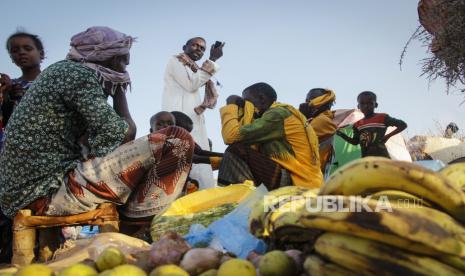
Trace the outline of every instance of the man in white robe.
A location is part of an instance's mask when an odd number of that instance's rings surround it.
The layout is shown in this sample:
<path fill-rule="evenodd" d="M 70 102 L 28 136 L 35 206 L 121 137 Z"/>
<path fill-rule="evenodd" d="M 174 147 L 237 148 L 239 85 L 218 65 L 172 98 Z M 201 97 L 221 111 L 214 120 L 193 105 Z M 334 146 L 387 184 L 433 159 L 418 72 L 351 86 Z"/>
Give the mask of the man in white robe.
<path fill-rule="evenodd" d="M 224 43 L 212 46 L 210 50 L 210 57 L 199 67 L 195 62 L 201 59 L 206 49 L 206 43 L 204 39 L 200 37 L 189 39 L 183 47 L 184 52 L 171 58 L 166 67 L 164 78 L 164 88 L 162 100 L 162 110 L 167 111 L 181 111 L 190 117 L 194 124 L 191 134 L 198 145 L 205 150 L 209 150 L 209 144 L 203 112 L 208 108 L 215 108 L 217 95 L 214 84 L 210 79 L 219 70 L 219 66 L 215 63 L 223 54 L 222 50 Z M 193 164 L 190 177 L 199 181 L 199 189 L 215 187 L 216 184 L 210 164 Z M 202 86 L 205 86 L 205 96 L 202 102 L 199 90 Z"/>

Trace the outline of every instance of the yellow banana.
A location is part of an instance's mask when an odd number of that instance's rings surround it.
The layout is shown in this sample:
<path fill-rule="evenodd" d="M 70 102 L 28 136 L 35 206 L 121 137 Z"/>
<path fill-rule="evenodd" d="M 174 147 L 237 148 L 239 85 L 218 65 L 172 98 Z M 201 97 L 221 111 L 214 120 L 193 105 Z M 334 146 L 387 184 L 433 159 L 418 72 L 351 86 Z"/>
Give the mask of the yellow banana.
<path fill-rule="evenodd" d="M 465 275 L 458 270 L 429 257 L 411 254 L 406 252 L 384 244 L 370 240 L 347 235 L 332 233 L 325 233 L 318 238 L 315 244 L 315 249 L 318 254 L 338 265 L 362 275 L 459 275 Z"/>
<path fill-rule="evenodd" d="M 465 222 L 465 195 L 457 186 L 453 184 L 446 178 L 440 174 L 417 165 L 408 162 L 391 160 L 386 158 L 376 157 L 366 157 L 347 164 L 332 174 L 325 185 L 321 187 L 320 195 L 360 195 L 364 196 L 384 190 L 399 190 L 412 194 L 435 204 L 460 221 Z"/>
<path fill-rule="evenodd" d="M 285 202 L 289 201 L 293 197 L 305 195 L 316 195 L 316 191 L 307 189 L 307 188 L 295 186 L 287 186 L 269 192 L 263 199 L 259 201 L 253 206 L 248 218 L 249 227 L 249 231 L 254 235 L 260 238 L 265 237 L 269 235 L 266 229 L 265 222 L 265 217 Z"/>
<path fill-rule="evenodd" d="M 324 260 L 316 255 L 309 255 L 305 260 L 303 266 L 305 271 L 307 275 L 330 276 L 342 276 L 353 275 L 354 273 L 340 266 L 330 262 Z"/>
<path fill-rule="evenodd" d="M 425 200 L 411 194 L 402 191 L 394 190 L 386 190 L 378 192 L 371 195 L 371 198 L 377 200 L 383 197 L 389 200 L 389 201 L 393 206 L 401 208 L 406 208 L 416 206 L 432 207 L 432 205 Z"/>
<path fill-rule="evenodd" d="M 283 243 L 290 242 L 294 243 L 303 242 L 313 242 L 322 231 L 305 227 L 299 222 L 300 216 L 300 209 L 305 207 L 305 205 L 309 197 L 316 197 L 316 195 L 309 195 L 299 197 L 284 203 L 275 210 L 275 211 L 268 213 L 264 220 L 265 228 L 270 235 L 271 239 L 272 240 L 278 243 Z"/>
<path fill-rule="evenodd" d="M 465 229 L 450 216 L 437 210 L 425 207 L 411 208 L 399 208 L 391 207 L 377 210 L 377 207 L 390 207 L 386 205 L 378 205 L 380 201 L 352 197 L 336 196 L 319 196 L 315 198 L 308 198 L 312 207 L 317 206 L 320 200 L 320 206 L 331 198 L 337 198 L 341 206 L 334 206 L 338 209 L 329 211 L 318 208 L 311 209 L 305 208 L 298 209 L 301 217 L 299 221 L 304 227 L 349 234 L 378 241 L 411 251 L 429 255 L 440 255 L 440 252 L 457 256 L 465 257 Z M 351 211 L 340 209 L 353 205 L 361 207 Z"/>
<path fill-rule="evenodd" d="M 465 258 L 449 255 L 442 255 L 437 258 L 442 262 L 459 270 L 463 272 L 465 272 Z"/>
<path fill-rule="evenodd" d="M 456 163 L 448 165 L 439 171 L 440 174 L 444 176 L 448 179 L 450 180 L 450 182 L 456 185 L 463 191 L 465 187 L 465 163 Z"/>

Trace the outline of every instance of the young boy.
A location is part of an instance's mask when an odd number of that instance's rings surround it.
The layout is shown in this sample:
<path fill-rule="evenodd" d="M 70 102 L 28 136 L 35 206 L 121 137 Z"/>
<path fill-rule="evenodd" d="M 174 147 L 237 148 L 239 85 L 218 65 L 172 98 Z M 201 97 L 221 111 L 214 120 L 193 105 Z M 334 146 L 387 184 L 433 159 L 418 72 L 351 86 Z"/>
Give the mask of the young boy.
<path fill-rule="evenodd" d="M 390 156 L 385 145 L 386 141 L 393 136 L 401 132 L 407 128 L 407 124 L 401 120 L 393 118 L 386 114 L 382 113 L 374 113 L 374 109 L 378 106 L 376 94 L 370 91 L 364 91 L 359 94 L 357 98 L 358 103 L 358 107 L 364 115 L 365 117 L 355 123 L 353 127 L 354 131 L 354 135 L 352 138 L 337 130 L 336 134 L 348 142 L 354 145 L 360 144 L 362 153 L 362 157 L 371 156 L 378 156 L 390 158 Z M 397 128 L 388 134 L 386 132 L 388 126 L 393 126 Z"/>
<path fill-rule="evenodd" d="M 152 133 L 159 130 L 176 124 L 176 120 L 174 116 L 170 112 L 164 111 L 162 111 L 157 113 L 150 118 L 150 132 Z"/>

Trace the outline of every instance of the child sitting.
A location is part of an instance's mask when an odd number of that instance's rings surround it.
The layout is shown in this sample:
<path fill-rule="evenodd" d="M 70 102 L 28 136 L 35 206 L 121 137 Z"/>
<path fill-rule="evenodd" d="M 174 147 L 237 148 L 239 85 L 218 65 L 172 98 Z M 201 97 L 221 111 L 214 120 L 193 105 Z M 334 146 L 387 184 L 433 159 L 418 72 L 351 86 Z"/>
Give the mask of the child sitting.
<path fill-rule="evenodd" d="M 157 113 L 150 118 L 150 132 L 152 133 L 167 127 L 172 126 L 176 124 L 176 120 L 174 116 L 170 112 L 164 111 L 162 111 Z"/>
<path fill-rule="evenodd" d="M 176 125 L 176 120 L 175 116 L 171 113 L 166 111 L 161 111 L 152 116 L 150 120 L 150 132 L 153 133 L 167 127 L 171 126 Z M 197 191 L 199 188 L 199 184 L 197 180 L 191 179 L 189 176 L 186 181 L 186 184 L 184 188 L 183 194 L 188 194 Z M 184 128 L 186 129 L 190 132 L 188 128 Z M 195 148 L 199 147 L 198 146 L 197 144 Z M 192 128 L 192 124 L 190 129 L 191 130 Z M 181 127 L 183 126 L 178 126 Z"/>
<path fill-rule="evenodd" d="M 388 139 L 406 129 L 407 125 L 404 121 L 390 117 L 389 115 L 382 113 L 374 113 L 374 109 L 378 106 L 376 94 L 370 91 L 364 91 L 358 95 L 357 99 L 358 103 L 358 107 L 364 115 L 364 118 L 356 122 L 353 127 L 354 132 L 354 136 L 350 137 L 340 131 L 335 133 L 348 142 L 354 145 L 360 144 L 362 155 L 362 157 L 371 156 L 378 156 L 390 158 L 390 156 L 385 145 Z M 397 128 L 388 134 L 386 132 L 388 126 L 393 126 Z"/>

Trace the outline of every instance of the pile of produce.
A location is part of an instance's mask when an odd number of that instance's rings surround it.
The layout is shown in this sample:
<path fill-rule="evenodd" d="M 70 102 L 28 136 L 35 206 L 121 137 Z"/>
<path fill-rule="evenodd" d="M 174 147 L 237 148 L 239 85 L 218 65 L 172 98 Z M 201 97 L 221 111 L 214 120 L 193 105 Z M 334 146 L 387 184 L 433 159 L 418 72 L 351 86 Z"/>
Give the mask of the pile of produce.
<path fill-rule="evenodd" d="M 45 264 L 34 264 L 22 267 L 14 274 L 3 274 L 0 270 L 0 275 L 76 276 L 111 275 L 185 276 L 189 275 L 216 276 L 351 275 L 465 275 L 465 191 L 465 163 L 451 164 L 437 173 L 412 163 L 372 157 L 355 160 L 336 171 L 321 189 L 312 190 L 294 186 L 281 188 L 270 192 L 253 206 L 249 216 L 249 230 L 255 236 L 266 241 L 268 245 L 268 251 L 261 255 L 253 251 L 243 260 L 233 254 L 210 248 L 192 248 L 179 233 L 169 231 L 159 235 L 151 247 L 143 247 L 134 253 L 123 254 L 121 248 L 109 246 L 94 257 L 55 271 Z M 240 203 L 238 189 L 250 190 L 243 187 L 223 191 L 224 198 L 209 204 L 209 208 L 217 208 L 225 204 Z M 176 203 L 168 214 L 175 216 L 184 214 Z M 191 202 L 192 198 L 188 198 L 195 213 L 207 211 Z M 229 200 L 225 200 L 228 193 L 235 194 Z"/>
<path fill-rule="evenodd" d="M 316 195 L 309 191 L 293 188 L 275 190 L 271 193 L 275 198 L 268 197 L 256 204 L 249 218 L 250 230 L 255 236 L 266 239 L 277 248 L 291 245 L 304 250 L 305 256 L 303 267 L 305 272 L 310 275 L 359 274 L 380 274 L 465 275 L 465 194 L 462 189 L 465 184 L 465 164 L 453 164 L 437 173 L 411 163 L 380 158 L 372 157 L 357 160 L 336 171 Z"/>

